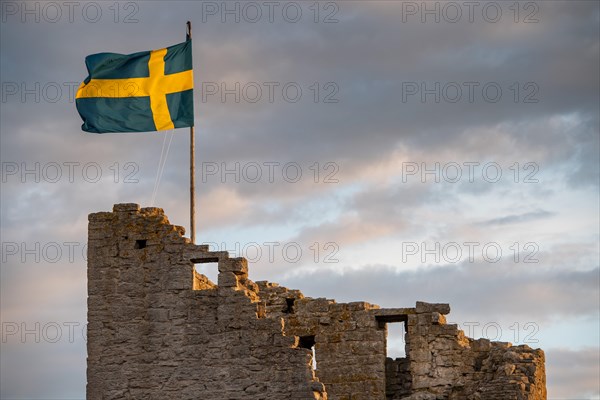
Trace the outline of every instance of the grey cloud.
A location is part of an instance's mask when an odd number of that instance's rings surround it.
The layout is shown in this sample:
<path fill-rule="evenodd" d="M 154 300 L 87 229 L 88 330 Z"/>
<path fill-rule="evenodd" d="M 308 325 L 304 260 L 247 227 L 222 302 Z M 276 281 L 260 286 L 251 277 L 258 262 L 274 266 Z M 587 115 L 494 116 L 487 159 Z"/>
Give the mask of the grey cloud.
<path fill-rule="evenodd" d="M 548 364 L 547 371 L 547 376 L 549 395 L 549 399 L 586 399 L 597 398 L 600 394 L 600 389 L 598 381 L 598 376 L 600 372 L 598 360 L 600 356 L 600 349 L 597 347 L 592 347 L 579 350 L 570 350 L 566 348 L 552 348 L 545 351 Z"/>
<path fill-rule="evenodd" d="M 538 210 L 531 212 L 515 215 L 510 215 L 481 222 L 480 225 L 487 226 L 512 224 L 528 222 L 549 217 L 555 214 L 544 210 Z"/>
<path fill-rule="evenodd" d="M 274 104 L 243 104 L 211 102 L 198 107 L 207 141 L 204 145 L 208 154 L 241 159 L 250 152 L 255 158 L 268 157 L 274 147 L 285 156 L 304 160 L 309 151 L 318 159 L 335 159 L 356 155 L 359 148 L 363 164 L 382 154 L 380 150 L 402 142 L 429 148 L 441 143 L 433 133 L 443 130 L 447 140 L 461 140 L 460 135 L 469 127 L 492 126 L 502 121 L 517 121 L 527 118 L 545 118 L 558 112 L 547 107 L 558 100 L 561 113 L 577 109 L 563 104 L 564 92 L 548 91 L 558 80 L 554 78 L 544 83 L 542 104 L 528 107 L 522 104 L 491 105 L 480 102 L 466 105 L 406 103 L 400 101 L 401 81 L 477 81 L 496 80 L 504 82 L 534 78 L 523 77 L 525 71 L 535 71 L 535 79 L 545 70 L 546 58 L 576 60 L 580 58 L 560 55 L 559 51 L 579 52 L 586 42 L 581 37 L 593 37 L 593 31 L 569 28 L 565 20 L 557 20 L 565 46 L 548 48 L 539 45 L 554 42 L 539 32 L 553 34 L 556 27 L 552 11 L 529 35 L 503 37 L 504 47 L 520 50 L 519 61 L 534 50 L 537 57 L 526 57 L 540 64 L 523 66 L 508 60 L 498 69 L 483 75 L 481 66 L 461 63 L 461 59 L 473 58 L 473 53 L 497 51 L 496 27 L 461 24 L 439 24 L 399 23 L 399 7 L 390 7 L 382 14 L 380 8 L 344 3 L 340 11 L 354 17 L 329 26 L 321 23 L 310 36 L 319 37 L 318 41 L 308 40 L 301 25 L 279 27 L 288 33 L 266 41 L 261 35 L 278 28 L 260 25 L 240 42 L 237 35 L 248 26 L 241 24 L 200 24 L 197 31 L 204 40 L 198 41 L 203 81 L 217 81 L 241 73 L 250 80 L 289 80 L 311 84 L 314 80 L 339 82 L 341 104 L 320 104 L 314 107 L 308 103 L 293 105 L 280 101 Z M 589 79 L 569 99 L 581 99 L 576 105 L 591 111 L 596 100 L 593 96 L 598 85 L 591 73 L 574 74 Z M 106 43 L 117 43 L 116 34 L 110 33 L 102 40 L 95 38 L 88 52 L 105 50 Z M 143 6 L 141 17 L 149 18 L 160 10 L 160 3 Z M 65 77 L 81 76 L 81 65 L 69 65 Z M 132 34 L 128 47 L 144 48 L 144 40 Z M 65 45 L 61 60 L 68 59 L 81 63 L 82 56 L 69 57 L 70 46 Z M 412 32 L 419 40 L 389 41 L 391 37 L 409 38 Z M 49 65 L 43 71 L 54 70 L 54 58 L 48 55 Z M 65 31 L 53 26 L 50 35 L 63 35 Z M 592 61 L 580 63 L 590 72 L 594 70 Z M 460 59 L 445 59 L 443 54 L 453 57 L 461 53 Z M 484 35 L 472 35 L 474 29 L 483 30 Z M 28 32 L 19 32 L 21 38 L 28 39 Z M 457 45 L 466 49 L 467 53 L 457 50 Z M 197 5 L 190 15 L 200 12 Z M 36 26 L 34 35 L 44 27 Z M 116 51 L 125 46 L 118 42 Z M 581 93 L 589 93 L 584 101 Z M 516 129 L 512 134 L 522 137 Z M 241 55 L 241 60 L 230 59 Z M 227 142 L 237 145 L 232 149 Z"/>

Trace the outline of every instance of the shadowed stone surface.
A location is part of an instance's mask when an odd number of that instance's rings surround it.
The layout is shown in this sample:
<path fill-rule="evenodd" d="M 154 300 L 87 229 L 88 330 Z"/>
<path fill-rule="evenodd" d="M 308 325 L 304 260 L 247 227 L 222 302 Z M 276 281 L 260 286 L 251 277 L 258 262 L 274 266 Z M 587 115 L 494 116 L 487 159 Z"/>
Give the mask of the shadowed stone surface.
<path fill-rule="evenodd" d="M 446 324 L 445 315 L 451 311 L 449 305 L 418 302 L 414 308 L 382 309 L 366 302 L 340 303 L 322 298 L 305 298 L 301 292 L 264 281 L 255 283 L 248 279 L 248 262 L 242 258 L 229 258 L 227 252 L 210 252 L 207 246 L 193 244 L 183 236 L 185 228 L 171 225 L 161 208 L 141 208 L 136 204 L 116 204 L 112 211 L 90 214 L 88 246 L 88 338 L 87 399 L 143 399 L 260 400 L 398 400 L 546 400 L 544 354 L 542 350 L 466 337 L 456 325 Z M 406 358 L 393 359 L 385 357 L 388 323 L 405 323 Z M 216 284 L 194 270 L 194 263 L 217 263 L 219 274 Z"/>

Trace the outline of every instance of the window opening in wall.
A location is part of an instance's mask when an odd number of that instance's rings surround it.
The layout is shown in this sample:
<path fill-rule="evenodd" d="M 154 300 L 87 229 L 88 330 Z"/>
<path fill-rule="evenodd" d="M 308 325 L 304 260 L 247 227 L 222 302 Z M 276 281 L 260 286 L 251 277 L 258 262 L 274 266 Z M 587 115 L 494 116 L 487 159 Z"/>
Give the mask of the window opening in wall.
<path fill-rule="evenodd" d="M 312 366 L 313 370 L 317 370 L 316 351 L 315 344 L 316 344 L 315 340 L 315 336 L 301 336 L 299 339 L 299 347 L 311 350 L 312 352 Z"/>
<path fill-rule="evenodd" d="M 405 348 L 406 344 L 405 340 L 406 330 L 406 326 L 404 322 L 397 323 L 387 323 L 387 335 L 388 333 L 386 344 L 386 356 L 393 359 L 400 358 L 406 358 L 406 352 Z"/>
<path fill-rule="evenodd" d="M 299 339 L 299 347 L 307 349 L 311 349 L 314 346 L 315 342 L 315 336 L 301 336 Z"/>
<path fill-rule="evenodd" d="M 293 298 L 287 298 L 286 301 L 286 308 L 282 311 L 285 313 L 289 314 L 293 314 L 294 312 L 295 299 Z"/>
<path fill-rule="evenodd" d="M 196 272 L 205 276 L 209 279 L 214 282 L 218 282 L 218 264 L 219 263 L 216 262 L 212 263 L 206 263 L 194 264 L 194 265 Z"/>
<path fill-rule="evenodd" d="M 378 324 L 378 328 L 382 330 L 386 330 L 386 356 L 390 358 L 406 358 L 406 352 L 405 348 L 406 344 L 405 338 L 406 334 L 406 325 L 408 321 L 408 316 L 405 314 L 385 314 L 376 316 L 376 320 Z"/>
<path fill-rule="evenodd" d="M 218 262 L 211 262 L 207 263 L 194 263 L 194 273 L 193 290 L 204 290 L 213 289 L 217 286 L 215 282 L 218 282 Z"/>
<path fill-rule="evenodd" d="M 142 249 L 146 247 L 147 245 L 147 240 L 143 239 L 144 240 L 136 240 L 134 248 L 137 249 Z"/>
<path fill-rule="evenodd" d="M 376 317 L 380 328 L 385 330 L 386 338 L 385 379 L 386 389 L 386 399 L 389 400 L 405 398 L 410 395 L 412 386 L 412 380 L 408 355 L 406 353 L 406 337 L 407 315 L 384 315 Z"/>

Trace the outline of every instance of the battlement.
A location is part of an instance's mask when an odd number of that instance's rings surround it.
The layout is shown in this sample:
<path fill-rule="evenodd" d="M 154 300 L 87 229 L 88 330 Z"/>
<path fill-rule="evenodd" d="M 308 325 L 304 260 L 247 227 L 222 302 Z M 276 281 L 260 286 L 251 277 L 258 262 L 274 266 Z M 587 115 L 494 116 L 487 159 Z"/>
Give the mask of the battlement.
<path fill-rule="evenodd" d="M 116 204 L 112 211 L 90 214 L 88 246 L 88 340 L 87 399 L 161 399 L 166 398 L 216 400 L 231 399 L 354 400 L 419 399 L 546 400 L 544 352 L 527 347 L 467 338 L 456 325 L 445 323 L 450 305 L 419 302 L 412 308 L 384 308 L 364 302 L 338 303 L 329 299 L 304 297 L 302 293 L 266 281 L 254 282 L 248 278 L 248 264 L 245 258 L 230 258 L 227 252 L 210 252 L 207 245 L 195 245 L 183 236 L 185 228 L 171 224 L 161 208 L 141 208 L 136 204 Z M 387 328 L 392 322 L 405 325 L 406 358 L 391 359 L 386 354 Z M 194 263 L 217 263 L 218 277 L 216 284 L 194 270 Z"/>

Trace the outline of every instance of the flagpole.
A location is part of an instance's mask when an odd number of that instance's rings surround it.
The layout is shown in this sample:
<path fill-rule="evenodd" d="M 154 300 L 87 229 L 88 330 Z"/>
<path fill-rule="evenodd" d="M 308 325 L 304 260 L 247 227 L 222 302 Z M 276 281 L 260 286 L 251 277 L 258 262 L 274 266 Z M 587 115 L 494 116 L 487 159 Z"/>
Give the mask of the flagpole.
<path fill-rule="evenodd" d="M 195 133 L 194 126 L 191 126 L 190 129 L 190 212 L 191 242 L 195 244 L 196 239 L 195 230 Z M 192 40 L 192 34 L 191 21 L 187 21 L 186 26 L 186 40 Z"/>

